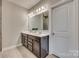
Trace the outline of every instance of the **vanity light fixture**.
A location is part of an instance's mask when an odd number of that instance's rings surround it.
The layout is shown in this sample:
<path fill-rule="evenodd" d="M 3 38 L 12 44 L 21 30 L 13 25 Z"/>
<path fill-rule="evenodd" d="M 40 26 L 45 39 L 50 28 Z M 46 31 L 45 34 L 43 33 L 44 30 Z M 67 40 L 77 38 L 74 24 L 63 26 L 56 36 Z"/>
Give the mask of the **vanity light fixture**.
<path fill-rule="evenodd" d="M 29 17 L 32 17 L 43 12 L 47 11 L 48 9 L 48 5 L 43 5 L 45 6 L 42 6 L 34 11 L 28 14 Z"/>
<path fill-rule="evenodd" d="M 36 10 L 37 13 L 42 12 L 44 10 L 46 10 L 45 6 L 43 6 L 37 9 Z"/>

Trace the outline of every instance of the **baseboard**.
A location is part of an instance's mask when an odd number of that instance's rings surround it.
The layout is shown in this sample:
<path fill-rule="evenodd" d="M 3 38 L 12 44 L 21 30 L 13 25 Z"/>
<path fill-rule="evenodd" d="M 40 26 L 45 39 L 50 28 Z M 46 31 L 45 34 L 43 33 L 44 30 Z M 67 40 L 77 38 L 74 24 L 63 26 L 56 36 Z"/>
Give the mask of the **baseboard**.
<path fill-rule="evenodd" d="M 21 44 L 17 44 L 19 45 L 10 46 L 12 47 L 3 48 L 2 51 L 3 52 L 7 50 L 9 50 L 17 47 L 23 45 Z"/>

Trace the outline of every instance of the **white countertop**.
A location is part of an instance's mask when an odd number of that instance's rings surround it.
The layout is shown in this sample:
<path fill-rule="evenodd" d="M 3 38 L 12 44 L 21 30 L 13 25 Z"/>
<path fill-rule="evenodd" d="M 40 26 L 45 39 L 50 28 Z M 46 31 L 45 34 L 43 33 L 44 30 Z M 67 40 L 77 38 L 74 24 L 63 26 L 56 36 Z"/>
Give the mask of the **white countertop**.
<path fill-rule="evenodd" d="M 23 33 L 35 36 L 40 37 L 48 36 L 49 34 L 49 32 L 48 31 L 44 31 L 40 32 L 39 31 L 35 32 L 25 31 L 21 32 Z"/>

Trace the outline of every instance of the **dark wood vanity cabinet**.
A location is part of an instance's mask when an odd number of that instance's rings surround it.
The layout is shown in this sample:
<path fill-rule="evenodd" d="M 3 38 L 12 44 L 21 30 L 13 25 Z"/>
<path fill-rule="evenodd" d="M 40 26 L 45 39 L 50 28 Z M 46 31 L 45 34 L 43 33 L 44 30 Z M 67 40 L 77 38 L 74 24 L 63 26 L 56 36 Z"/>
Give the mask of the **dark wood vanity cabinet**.
<path fill-rule="evenodd" d="M 22 42 L 23 46 L 24 46 L 37 56 L 37 57 L 42 58 L 46 57 L 49 53 L 49 36 L 41 37 L 34 36 L 27 34 L 23 33 L 21 34 L 22 36 Z"/>

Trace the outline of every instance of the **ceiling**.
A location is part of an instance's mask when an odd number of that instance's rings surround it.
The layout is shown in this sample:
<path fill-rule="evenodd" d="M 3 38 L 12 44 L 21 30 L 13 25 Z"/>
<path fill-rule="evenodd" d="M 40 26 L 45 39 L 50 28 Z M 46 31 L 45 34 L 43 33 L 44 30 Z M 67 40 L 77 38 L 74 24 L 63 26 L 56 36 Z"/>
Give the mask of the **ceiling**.
<path fill-rule="evenodd" d="M 27 9 L 30 9 L 31 8 L 39 2 L 41 0 L 7 0 L 18 5 Z"/>

